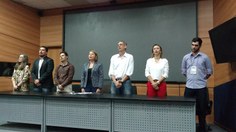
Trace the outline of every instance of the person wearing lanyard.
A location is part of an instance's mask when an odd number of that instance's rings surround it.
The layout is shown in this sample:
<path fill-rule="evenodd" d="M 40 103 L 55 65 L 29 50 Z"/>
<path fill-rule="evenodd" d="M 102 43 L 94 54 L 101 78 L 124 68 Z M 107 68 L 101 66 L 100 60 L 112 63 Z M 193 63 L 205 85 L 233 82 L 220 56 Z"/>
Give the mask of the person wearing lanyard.
<path fill-rule="evenodd" d="M 169 71 L 169 67 L 168 60 L 164 58 L 162 58 L 163 51 L 161 46 L 157 44 L 154 44 L 152 47 L 152 58 L 149 58 L 146 63 L 145 74 L 148 80 L 147 85 L 147 96 L 151 97 L 156 96 L 161 97 L 165 97 L 167 94 L 167 90 L 165 80 L 168 76 Z"/>
<path fill-rule="evenodd" d="M 189 97 L 197 99 L 196 100 L 196 114 L 198 115 L 199 121 L 199 129 L 201 132 L 205 132 L 207 131 L 206 118 L 208 99 L 207 79 L 211 76 L 213 72 L 211 62 L 208 56 L 200 51 L 200 49 L 202 45 L 202 39 L 197 37 L 192 39 L 192 44 L 191 48 L 192 52 L 187 54 L 183 58 L 181 67 L 182 73 L 186 78 L 186 86 L 184 94 L 185 97 Z"/>
<path fill-rule="evenodd" d="M 118 94 L 123 95 L 123 94 L 127 95 L 131 95 L 132 93 L 132 89 L 131 80 L 130 78 L 133 73 L 134 67 L 134 62 L 133 55 L 130 54 L 126 52 L 127 47 L 127 43 L 123 41 L 119 41 L 117 45 L 119 53 L 112 56 L 110 60 L 109 74 L 108 72 L 108 74 L 112 81 L 111 88 L 111 94 Z"/>

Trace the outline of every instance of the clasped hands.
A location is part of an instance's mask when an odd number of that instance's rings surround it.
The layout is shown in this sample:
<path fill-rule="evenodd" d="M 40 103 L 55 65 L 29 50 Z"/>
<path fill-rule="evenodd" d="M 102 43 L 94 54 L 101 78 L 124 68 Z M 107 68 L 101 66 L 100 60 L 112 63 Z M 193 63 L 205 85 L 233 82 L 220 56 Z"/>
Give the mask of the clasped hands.
<path fill-rule="evenodd" d="M 20 85 L 18 84 L 16 84 L 13 86 L 14 90 L 18 90 L 20 87 Z"/>
<path fill-rule="evenodd" d="M 39 79 L 35 79 L 37 80 L 34 80 L 34 84 L 37 86 L 40 86 L 41 84 Z"/>
<path fill-rule="evenodd" d="M 123 81 L 122 80 L 119 80 L 115 81 L 115 84 L 116 88 L 120 88 L 122 85 Z"/>
<path fill-rule="evenodd" d="M 153 81 L 153 83 L 151 83 L 154 89 L 157 90 L 159 89 L 159 86 L 160 82 L 158 81 Z"/>

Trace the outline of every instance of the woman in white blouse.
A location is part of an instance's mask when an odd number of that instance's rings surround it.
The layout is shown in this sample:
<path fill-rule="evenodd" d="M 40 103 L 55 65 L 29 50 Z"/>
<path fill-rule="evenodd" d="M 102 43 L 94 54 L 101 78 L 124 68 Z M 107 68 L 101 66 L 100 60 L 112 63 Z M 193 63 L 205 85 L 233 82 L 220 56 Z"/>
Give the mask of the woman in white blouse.
<path fill-rule="evenodd" d="M 145 74 L 148 80 L 147 85 L 147 96 L 151 96 L 165 97 L 167 94 L 165 79 L 168 77 L 169 67 L 168 60 L 164 58 L 162 58 L 162 49 L 160 45 L 156 44 L 155 43 L 152 47 L 152 57 L 148 59 L 146 63 Z"/>

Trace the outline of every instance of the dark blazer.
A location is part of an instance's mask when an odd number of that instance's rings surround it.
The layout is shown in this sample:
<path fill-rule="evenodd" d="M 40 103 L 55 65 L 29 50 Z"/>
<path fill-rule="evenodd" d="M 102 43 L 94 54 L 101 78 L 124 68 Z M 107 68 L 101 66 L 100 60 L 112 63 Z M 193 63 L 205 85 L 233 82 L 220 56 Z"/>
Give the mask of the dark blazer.
<path fill-rule="evenodd" d="M 99 63 L 96 62 L 93 67 L 91 74 L 92 82 L 92 86 L 96 88 L 102 88 L 103 84 L 103 80 L 104 76 L 103 71 L 103 65 Z M 83 66 L 81 78 L 81 87 L 84 88 L 85 88 L 87 84 L 88 74 L 88 67 L 89 63 L 85 63 Z"/>
<path fill-rule="evenodd" d="M 54 61 L 50 58 L 46 56 L 46 57 L 43 58 L 44 60 L 41 67 L 40 72 L 40 80 L 39 78 L 41 85 L 40 87 L 45 88 L 52 88 L 54 87 L 52 75 L 53 70 L 54 66 Z M 34 61 L 31 73 L 32 79 L 33 81 L 37 79 L 38 79 L 38 70 L 39 62 L 39 58 Z"/>

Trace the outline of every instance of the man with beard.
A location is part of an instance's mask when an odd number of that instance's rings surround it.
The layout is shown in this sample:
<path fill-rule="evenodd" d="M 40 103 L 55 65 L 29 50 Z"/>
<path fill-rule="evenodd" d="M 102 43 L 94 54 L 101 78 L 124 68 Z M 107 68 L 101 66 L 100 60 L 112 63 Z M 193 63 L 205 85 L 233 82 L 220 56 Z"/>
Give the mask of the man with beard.
<path fill-rule="evenodd" d="M 40 92 L 47 93 L 52 92 L 53 87 L 54 87 L 52 75 L 53 70 L 54 66 L 54 62 L 51 58 L 47 57 L 48 48 L 44 46 L 41 46 L 39 50 L 39 58 L 34 61 L 31 73 L 32 78 L 34 85 L 33 91 L 36 92 Z"/>
<path fill-rule="evenodd" d="M 182 61 L 182 65 L 181 67 L 182 73 L 186 78 L 186 86 L 184 96 L 187 97 L 195 98 L 196 100 L 196 114 L 198 115 L 199 121 L 199 131 L 202 132 L 207 132 L 206 117 L 206 113 L 208 101 L 208 97 L 207 80 L 211 75 L 213 72 L 211 63 L 209 57 L 205 54 L 201 52 L 200 51 L 200 47 L 201 49 L 202 42 L 201 38 L 195 37 L 197 38 L 193 38 L 191 48 L 192 52 L 184 56 Z"/>

